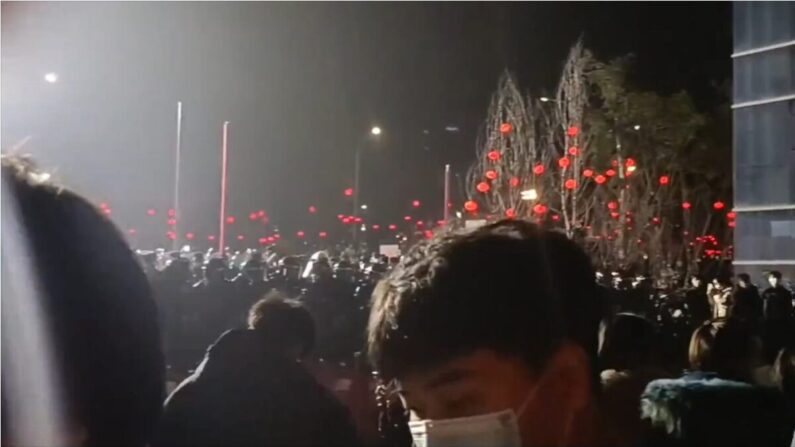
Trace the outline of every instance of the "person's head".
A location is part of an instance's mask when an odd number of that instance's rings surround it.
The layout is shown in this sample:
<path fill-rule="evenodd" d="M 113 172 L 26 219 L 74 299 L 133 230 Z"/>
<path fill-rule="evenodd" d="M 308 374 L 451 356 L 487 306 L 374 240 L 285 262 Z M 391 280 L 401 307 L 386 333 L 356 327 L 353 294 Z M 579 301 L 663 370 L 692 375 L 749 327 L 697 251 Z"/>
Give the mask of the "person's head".
<path fill-rule="evenodd" d="M 368 330 L 368 353 L 381 378 L 394 381 L 413 419 L 438 420 L 480 415 L 509 410 L 519 413 L 519 429 L 524 444 L 556 445 L 571 437 L 577 419 L 591 404 L 591 373 L 587 353 L 575 343 L 567 340 L 564 304 L 561 297 L 565 282 L 573 279 L 559 275 L 551 256 L 547 234 L 532 224 L 513 226 L 499 223 L 464 234 L 438 235 L 413 247 L 374 291 Z M 594 276 L 591 270 L 585 276 L 592 283 Z M 496 230 L 494 225 L 506 227 L 506 231 Z"/>
<path fill-rule="evenodd" d="M 737 275 L 737 285 L 741 288 L 748 288 L 751 284 L 750 276 L 746 273 L 741 273 Z"/>
<path fill-rule="evenodd" d="M 223 258 L 217 257 L 213 257 L 206 261 L 204 268 L 204 276 L 207 281 L 211 283 L 219 283 L 224 281 L 225 273 L 227 269 L 226 263 Z"/>
<path fill-rule="evenodd" d="M 779 352 L 773 366 L 773 375 L 775 383 L 784 394 L 790 398 L 789 401 L 795 403 L 795 348 L 782 348 Z"/>
<path fill-rule="evenodd" d="M 297 279 L 300 277 L 301 269 L 301 265 L 300 261 L 297 257 L 293 256 L 288 256 L 283 258 L 278 262 L 279 270 L 282 276 L 286 279 Z"/>
<path fill-rule="evenodd" d="M 642 316 L 626 313 L 617 315 L 604 326 L 600 351 L 600 361 L 602 369 L 633 370 L 650 365 L 656 340 L 656 332 L 653 324 Z"/>
<path fill-rule="evenodd" d="M 717 373 L 720 378 L 744 381 L 750 380 L 751 367 L 759 356 L 761 347 L 759 339 L 754 336 L 749 326 L 739 321 L 733 320 L 718 320 L 705 323 L 695 330 L 691 338 L 689 350 L 689 361 L 691 369 L 700 371 Z"/>
<path fill-rule="evenodd" d="M 700 276 L 696 275 L 695 275 L 690 278 L 691 284 L 694 288 L 699 288 L 703 284 L 703 280 Z"/>
<path fill-rule="evenodd" d="M 253 305 L 249 311 L 248 320 L 249 329 L 256 331 L 262 335 L 266 347 L 269 352 L 275 352 L 288 358 L 297 360 L 308 354 L 314 346 L 315 340 L 315 326 L 311 314 L 298 301 L 285 298 L 277 294 L 270 294 Z"/>
<path fill-rule="evenodd" d="M 160 414 L 164 390 L 165 370 L 155 305 L 147 279 L 121 234 L 95 207 L 73 192 L 46 183 L 31 164 L 23 160 L 4 157 L 2 161 L 2 364 L 3 443 L 10 445 L 35 445 L 42 442 L 41 434 L 52 433 L 49 445 L 118 446 L 144 446 L 150 439 Z"/>
<path fill-rule="evenodd" d="M 781 282 L 782 274 L 778 271 L 770 271 L 767 276 L 768 282 L 769 283 L 771 287 L 777 287 Z"/>
<path fill-rule="evenodd" d="M 337 262 L 334 266 L 334 276 L 338 279 L 347 282 L 353 282 L 355 277 L 354 272 L 354 266 L 350 262 L 345 260 L 342 260 Z"/>

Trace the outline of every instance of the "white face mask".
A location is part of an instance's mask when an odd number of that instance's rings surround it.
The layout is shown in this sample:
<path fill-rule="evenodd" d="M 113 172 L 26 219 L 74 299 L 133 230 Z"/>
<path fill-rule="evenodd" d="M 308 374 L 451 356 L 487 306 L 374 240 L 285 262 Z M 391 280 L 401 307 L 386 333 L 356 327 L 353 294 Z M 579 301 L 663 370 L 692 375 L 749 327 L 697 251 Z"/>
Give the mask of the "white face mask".
<path fill-rule="evenodd" d="M 425 420 L 408 422 L 410 430 L 414 443 L 414 447 L 521 447 L 522 443 L 519 429 L 518 420 L 534 396 L 539 387 L 536 385 L 528 394 L 523 403 L 516 412 L 512 409 L 475 416 L 438 420 Z"/>
<path fill-rule="evenodd" d="M 775 288 L 778 284 L 778 278 L 772 276 L 768 278 L 768 279 L 770 286 Z"/>

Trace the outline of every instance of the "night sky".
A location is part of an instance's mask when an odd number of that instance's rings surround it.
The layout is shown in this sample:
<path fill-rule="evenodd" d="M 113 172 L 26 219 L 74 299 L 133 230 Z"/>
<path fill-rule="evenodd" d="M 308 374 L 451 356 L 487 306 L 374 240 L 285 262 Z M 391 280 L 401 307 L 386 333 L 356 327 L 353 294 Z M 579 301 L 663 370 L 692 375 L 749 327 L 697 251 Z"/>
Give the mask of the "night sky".
<path fill-rule="evenodd" d="M 731 4 L 725 3 L 229 3 L 2 3 L 2 147 L 7 148 L 26 136 L 32 136 L 24 148 L 67 183 L 96 201 L 110 202 L 114 218 L 124 227 L 145 225 L 147 208 L 167 209 L 171 204 L 176 100 L 184 103 L 182 204 L 186 226 L 201 235 L 215 232 L 218 202 L 221 122 L 231 120 L 229 213 L 241 216 L 261 207 L 286 231 L 332 229 L 338 213 L 351 211 L 342 189 L 352 186 L 354 150 L 375 123 L 385 130 L 380 141 L 368 147 L 363 158 L 362 198 L 374 223 L 390 224 L 408 212 L 413 198 L 424 202 L 418 217 L 438 219 L 441 212 L 443 165 L 449 162 L 462 177 L 473 157 L 475 138 L 500 73 L 507 67 L 517 75 L 522 88 L 536 94 L 552 92 L 568 48 L 581 35 L 599 58 L 608 59 L 632 52 L 636 55 L 635 84 L 664 93 L 688 89 L 704 108 L 715 102 L 711 83 L 731 78 Z M 52 71 L 61 77 L 57 84 L 44 83 L 43 74 Z M 318 215 L 307 214 L 309 204 L 318 206 Z M 456 126 L 460 132 L 445 132 L 445 126 Z"/>

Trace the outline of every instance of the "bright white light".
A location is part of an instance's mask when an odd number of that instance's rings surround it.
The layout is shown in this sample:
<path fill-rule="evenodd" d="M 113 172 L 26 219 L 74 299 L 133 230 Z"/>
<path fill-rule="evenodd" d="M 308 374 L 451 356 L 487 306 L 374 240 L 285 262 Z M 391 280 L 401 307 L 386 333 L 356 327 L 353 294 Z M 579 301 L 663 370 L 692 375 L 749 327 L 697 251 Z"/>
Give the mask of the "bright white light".
<path fill-rule="evenodd" d="M 635 171 L 638 168 L 634 165 L 627 167 L 627 172 L 631 173 Z"/>
<path fill-rule="evenodd" d="M 459 128 L 457 126 L 449 125 L 445 127 L 445 131 L 453 133 L 458 132 L 459 132 Z"/>
<path fill-rule="evenodd" d="M 634 128 L 634 130 L 638 131 L 639 129 L 640 131 L 641 126 L 639 125 L 635 125 Z"/>
<path fill-rule="evenodd" d="M 550 98 L 546 97 L 541 97 L 538 99 L 542 102 L 546 102 L 550 101 Z"/>
<path fill-rule="evenodd" d="M 376 126 L 371 129 L 371 134 L 376 136 L 380 135 L 382 131 L 380 127 Z"/>
<path fill-rule="evenodd" d="M 538 197 L 537 191 L 534 189 L 530 189 L 528 190 L 523 191 L 520 193 L 522 201 L 523 200 L 528 201 L 536 200 Z"/>
<path fill-rule="evenodd" d="M 56 73 L 52 72 L 45 74 L 44 77 L 45 81 L 49 83 L 53 83 L 57 82 L 58 78 L 58 76 Z"/>
<path fill-rule="evenodd" d="M 363 210 L 367 210 L 368 208 L 369 207 L 365 204 L 361 205 L 360 209 Z"/>
<path fill-rule="evenodd" d="M 360 228 L 360 230 L 361 232 L 365 232 L 366 230 L 366 225 L 362 224 Z"/>
<path fill-rule="evenodd" d="M 456 211 L 456 217 L 460 219 L 461 217 L 462 219 L 462 214 L 459 210 L 457 213 Z"/>

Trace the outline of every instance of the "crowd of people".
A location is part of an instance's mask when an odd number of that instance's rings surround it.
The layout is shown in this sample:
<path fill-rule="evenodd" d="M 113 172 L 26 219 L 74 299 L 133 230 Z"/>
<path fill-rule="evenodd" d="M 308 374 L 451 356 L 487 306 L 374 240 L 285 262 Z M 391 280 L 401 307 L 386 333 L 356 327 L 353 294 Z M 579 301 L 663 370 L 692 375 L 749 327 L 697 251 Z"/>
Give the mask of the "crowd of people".
<path fill-rule="evenodd" d="M 23 159 L 3 158 L 3 300 L 2 441 L 8 445 L 151 446 L 306 446 L 310 445 L 437 446 L 683 446 L 687 445 L 790 446 L 795 432 L 795 319 L 792 296 L 778 272 L 768 274 L 769 287 L 760 293 L 747 275 L 709 281 L 695 275 L 686 289 L 656 290 L 647 280 L 606 282 L 594 269 L 586 252 L 566 236 L 520 220 L 505 220 L 468 231 L 443 232 L 412 247 L 398 259 L 341 251 L 285 256 L 269 250 L 242 253 L 133 252 L 110 221 L 83 198 L 48 181 Z"/>

